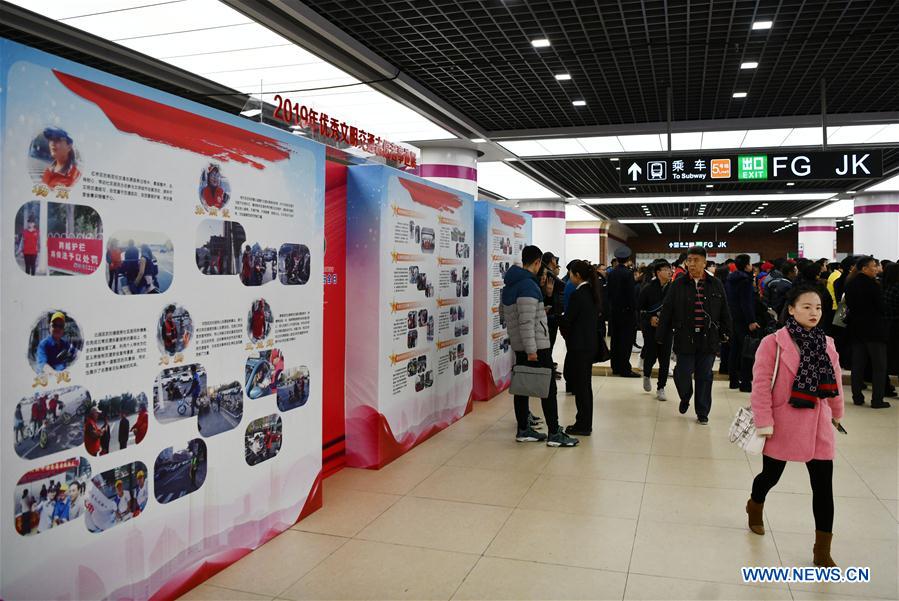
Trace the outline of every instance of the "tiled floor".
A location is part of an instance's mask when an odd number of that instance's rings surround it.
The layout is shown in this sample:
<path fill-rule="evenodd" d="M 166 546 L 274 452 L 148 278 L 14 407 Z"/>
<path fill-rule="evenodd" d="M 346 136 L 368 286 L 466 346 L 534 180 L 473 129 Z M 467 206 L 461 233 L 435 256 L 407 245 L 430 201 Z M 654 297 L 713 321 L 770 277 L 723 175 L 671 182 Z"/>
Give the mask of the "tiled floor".
<path fill-rule="evenodd" d="M 897 458 L 899 407 L 881 412 L 848 405 L 843 423 L 850 434 L 839 437 L 834 479 L 836 515 L 833 555 L 840 566 L 870 566 L 873 581 L 868 584 L 801 584 L 743 585 L 740 566 L 810 566 L 814 527 L 806 467 L 791 463 L 766 504 L 766 536 L 748 532 L 744 507 L 753 476 L 761 468 L 760 458 L 747 456 L 727 442 L 727 428 L 736 409 L 749 400 L 744 394 L 728 390 L 726 382 L 716 382 L 710 426 L 698 426 L 691 413 L 678 415 L 676 400 L 661 403 L 642 391 L 640 379 L 597 377 L 593 379 L 596 399 L 594 434 L 575 449 L 551 449 L 539 444 L 516 444 L 511 400 L 506 394 L 475 406 L 473 413 L 380 471 L 346 469 L 324 482 L 324 508 L 187 594 L 182 599 L 815 599 L 897 598 Z M 574 412 L 573 396 L 560 396 L 562 423 L 571 423 Z M 671 383 L 668 398 L 677 396 Z"/>

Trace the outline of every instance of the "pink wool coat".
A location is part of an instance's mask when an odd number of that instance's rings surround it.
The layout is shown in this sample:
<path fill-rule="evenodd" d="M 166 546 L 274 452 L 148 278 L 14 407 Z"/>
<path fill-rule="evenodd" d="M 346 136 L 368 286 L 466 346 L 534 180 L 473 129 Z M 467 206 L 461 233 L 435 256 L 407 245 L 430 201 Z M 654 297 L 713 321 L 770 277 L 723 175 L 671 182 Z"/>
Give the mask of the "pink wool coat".
<path fill-rule="evenodd" d="M 796 409 L 788 403 L 800 360 L 799 350 L 785 327 L 772 335 L 766 336 L 759 346 L 754 363 L 751 402 L 756 428 L 773 426 L 773 435 L 766 440 L 763 453 L 773 458 L 785 461 L 807 462 L 812 459 L 833 460 L 835 452 L 833 418 L 840 420 L 843 414 L 842 376 L 839 363 L 839 358 L 832 339 L 827 337 L 827 353 L 833 366 L 840 393 L 837 397 L 819 400 L 815 409 Z M 773 388 L 771 382 L 776 360 L 776 348 L 780 346 L 779 368 Z"/>

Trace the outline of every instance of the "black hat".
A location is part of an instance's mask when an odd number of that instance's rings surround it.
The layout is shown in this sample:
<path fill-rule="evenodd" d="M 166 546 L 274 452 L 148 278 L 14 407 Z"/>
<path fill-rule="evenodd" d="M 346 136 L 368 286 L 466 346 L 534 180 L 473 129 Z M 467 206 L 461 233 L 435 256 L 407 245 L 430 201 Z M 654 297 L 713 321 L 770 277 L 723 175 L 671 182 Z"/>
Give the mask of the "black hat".
<path fill-rule="evenodd" d="M 629 259 L 632 253 L 631 249 L 627 246 L 619 246 L 614 252 L 614 257 L 620 260 L 624 260 Z"/>

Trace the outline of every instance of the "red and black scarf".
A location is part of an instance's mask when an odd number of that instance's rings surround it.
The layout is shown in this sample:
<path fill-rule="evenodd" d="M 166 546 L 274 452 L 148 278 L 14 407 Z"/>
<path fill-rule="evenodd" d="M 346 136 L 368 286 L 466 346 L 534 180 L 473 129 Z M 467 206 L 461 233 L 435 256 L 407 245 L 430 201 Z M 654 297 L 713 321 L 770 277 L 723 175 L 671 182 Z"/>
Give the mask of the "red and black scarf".
<path fill-rule="evenodd" d="M 818 399 L 836 397 L 838 393 L 838 385 L 835 379 L 835 373 L 828 354 L 825 334 L 821 328 L 816 326 L 810 330 L 805 330 L 791 315 L 786 322 L 786 328 L 799 349 L 800 357 L 800 362 L 796 377 L 793 384 L 789 404 L 797 408 L 815 408 Z"/>

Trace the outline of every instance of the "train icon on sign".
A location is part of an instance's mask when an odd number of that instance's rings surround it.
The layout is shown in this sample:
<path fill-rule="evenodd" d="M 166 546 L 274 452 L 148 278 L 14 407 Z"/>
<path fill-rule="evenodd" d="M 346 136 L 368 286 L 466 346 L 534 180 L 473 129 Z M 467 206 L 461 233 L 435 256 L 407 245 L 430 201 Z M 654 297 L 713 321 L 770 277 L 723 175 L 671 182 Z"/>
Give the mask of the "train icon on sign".
<path fill-rule="evenodd" d="M 666 173 L 666 161 L 649 161 L 647 164 L 647 180 L 664 180 L 667 178 Z"/>

